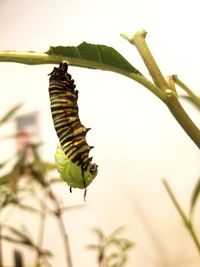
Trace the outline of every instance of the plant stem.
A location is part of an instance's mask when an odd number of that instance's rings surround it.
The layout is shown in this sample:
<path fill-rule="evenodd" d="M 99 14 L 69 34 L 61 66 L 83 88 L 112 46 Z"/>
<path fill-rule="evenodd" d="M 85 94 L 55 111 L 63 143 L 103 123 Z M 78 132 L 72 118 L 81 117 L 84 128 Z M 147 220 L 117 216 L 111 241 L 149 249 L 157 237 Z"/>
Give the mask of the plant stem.
<path fill-rule="evenodd" d="M 48 55 L 45 53 L 28 52 L 6 51 L 0 51 L 0 61 L 11 62 L 15 62 L 27 64 L 48 64 L 59 63 L 67 60 L 69 64 L 75 66 L 92 68 L 115 72 L 125 76 L 137 82 L 142 85 L 148 89 L 167 105 L 169 109 L 175 118 L 181 126 L 198 147 L 200 148 L 200 131 L 187 114 L 181 105 L 179 101 L 173 86 L 168 85 L 163 76 L 145 41 L 146 31 L 140 31 L 131 37 L 127 37 L 124 33 L 122 36 L 130 42 L 135 45 L 144 61 L 155 84 L 154 84 L 145 77 L 143 75 L 132 72 L 132 73 L 122 70 L 122 69 L 106 65 L 101 62 L 95 62 L 88 59 L 76 58 L 72 58 L 64 56 L 60 56 Z"/>
<path fill-rule="evenodd" d="M 195 104 L 199 107 L 200 107 L 200 97 L 198 97 L 195 93 L 194 95 L 193 91 L 180 80 L 177 75 L 172 75 L 172 77 L 173 81 L 183 89 L 191 98 Z"/>
<path fill-rule="evenodd" d="M 60 206 L 59 202 L 51 189 L 49 185 L 48 191 L 47 191 L 50 198 L 54 203 L 55 205 L 55 211 L 54 213 L 57 219 L 61 235 L 63 239 L 64 249 L 66 261 L 66 266 L 69 267 L 73 267 L 71 255 L 70 245 L 69 244 L 69 239 L 66 231 L 65 228 L 64 222 L 62 216 L 62 210 Z"/>
<path fill-rule="evenodd" d="M 181 126 L 184 130 L 197 146 L 199 149 L 200 147 L 200 131 L 199 129 L 190 118 L 181 105 L 176 94 L 176 93 L 171 90 L 168 90 L 168 100 L 166 103 L 166 104 L 170 111 Z"/>
<path fill-rule="evenodd" d="M 198 147 L 200 149 L 200 131 L 198 127 L 194 123 L 187 114 L 181 105 L 178 99 L 174 85 L 169 78 L 169 86 L 163 76 L 156 62 L 149 49 L 145 40 L 146 32 L 142 30 L 133 35 L 129 37 L 125 34 L 121 35 L 131 43 L 136 46 L 155 84 L 159 88 L 155 90 L 151 85 L 151 91 L 158 96 L 162 91 L 165 94 L 158 97 L 166 104 L 170 111 L 181 126 L 184 130 Z M 148 87 L 147 83 L 143 86 Z"/>
<path fill-rule="evenodd" d="M 40 219 L 38 235 L 38 239 L 37 246 L 42 249 L 44 235 L 45 225 L 46 219 L 47 207 L 43 201 L 40 201 L 41 211 L 40 215 Z M 41 254 L 38 249 L 38 251 L 36 251 L 36 257 L 34 266 L 37 266 L 40 260 Z M 44 198 L 46 199 L 47 195 L 46 193 Z"/>
<path fill-rule="evenodd" d="M 3 267 L 3 259 L 2 246 L 2 238 L 1 234 L 2 228 L 0 224 L 0 267 Z"/>
<path fill-rule="evenodd" d="M 169 185 L 166 180 L 163 180 L 163 183 L 166 190 L 174 205 L 180 216 L 181 217 L 184 224 L 192 239 L 195 245 L 200 257 L 200 244 L 196 234 L 193 228 L 192 222 L 188 219 L 183 210 L 179 204 Z"/>
<path fill-rule="evenodd" d="M 135 46 L 140 54 L 152 78 L 156 86 L 163 90 L 167 88 L 168 87 L 163 75 L 160 70 L 146 42 L 145 39 L 147 32 L 143 30 L 136 32 L 134 35 L 129 37 L 125 34 L 121 34 L 121 36 L 127 40 Z"/>
<path fill-rule="evenodd" d="M 126 73 L 122 75 L 124 75 L 140 84 L 145 87 L 155 95 L 163 102 L 166 103 L 167 99 L 167 95 L 165 91 L 161 90 L 158 87 L 145 77 L 141 75 L 137 75 L 133 73 Z"/>
<path fill-rule="evenodd" d="M 66 260 L 67 264 L 68 267 L 72 267 L 72 261 L 71 256 L 69 243 L 69 239 L 67 234 L 65 228 L 64 222 L 62 218 L 62 217 L 61 213 L 59 216 L 57 216 L 59 226 L 61 234 L 63 239 L 65 251 Z"/>

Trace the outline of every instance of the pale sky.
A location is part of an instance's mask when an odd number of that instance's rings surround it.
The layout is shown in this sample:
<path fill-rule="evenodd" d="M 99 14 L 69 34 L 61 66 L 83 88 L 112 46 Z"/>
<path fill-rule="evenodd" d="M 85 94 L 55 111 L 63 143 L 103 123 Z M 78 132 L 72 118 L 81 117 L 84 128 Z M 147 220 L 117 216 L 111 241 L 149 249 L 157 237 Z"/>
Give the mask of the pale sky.
<path fill-rule="evenodd" d="M 200 156 L 199 151 L 177 123 L 163 103 L 147 90 L 125 77 L 112 73 L 70 67 L 69 71 L 75 80 L 79 91 L 80 118 L 85 126 L 93 128 L 88 134 L 88 143 L 95 146 L 92 152 L 95 161 L 99 166 L 99 174 L 88 190 L 88 199 L 84 208 L 67 214 L 66 220 L 72 246 L 74 266 L 95 267 L 95 256 L 83 247 L 92 241 L 89 229 L 98 225 L 109 232 L 120 225 L 127 225 L 127 237 L 138 244 L 132 252 L 128 266 L 136 267 L 173 266 L 177 265 L 195 267 L 197 257 L 195 249 L 163 187 L 161 179 L 165 177 L 169 182 L 183 205 L 188 207 L 192 188 L 200 172 Z M 113 46 L 129 61 L 148 77 L 147 71 L 135 48 L 119 36 L 123 32 L 130 34 L 143 28 L 148 31 L 147 40 L 165 76 L 176 73 L 197 92 L 200 83 L 199 72 L 200 68 L 199 9 L 199 1 L 190 1 L 126 0 L 122 1 L 106 0 L 59 0 L 55 1 L 45 0 L 0 0 L 0 49 L 46 51 L 50 45 L 77 45 L 83 41 Z M 57 140 L 50 115 L 48 93 L 48 74 L 53 69 L 54 65 L 29 66 L 7 63 L 0 63 L 0 96 L 1 115 L 9 107 L 18 102 L 26 103 L 20 113 L 36 110 L 40 111 L 41 137 L 45 143 L 43 153 L 46 160 L 53 161 Z M 49 222 L 49 234 L 45 244 L 56 250 L 55 266 L 63 266 L 63 255 L 58 246 L 54 247 L 50 243 L 56 241 L 51 229 L 56 226 Z M 73 194 L 66 194 L 67 186 L 60 193 L 67 203 L 82 203 L 82 191 L 74 190 Z M 186 104 L 186 108 L 198 124 L 199 113 Z M 2 150 L 6 149 L 5 144 L 1 144 Z M 8 154 L 12 154 L 12 149 L 8 149 Z M 16 221 L 20 222 L 15 213 Z M 8 126 L 9 130 L 14 126 Z"/>

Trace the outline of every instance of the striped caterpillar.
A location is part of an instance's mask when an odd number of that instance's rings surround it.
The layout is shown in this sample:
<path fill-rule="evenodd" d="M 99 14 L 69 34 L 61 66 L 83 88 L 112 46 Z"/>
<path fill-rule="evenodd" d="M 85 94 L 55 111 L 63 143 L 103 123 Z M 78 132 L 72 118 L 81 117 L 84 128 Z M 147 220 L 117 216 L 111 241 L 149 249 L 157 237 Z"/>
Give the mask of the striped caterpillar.
<path fill-rule="evenodd" d="M 49 85 L 49 90 L 51 106 L 51 111 L 55 129 L 60 143 L 55 154 L 56 165 L 61 177 L 70 187 L 70 193 L 72 188 L 76 188 L 85 189 L 85 195 L 87 186 L 91 183 L 96 176 L 98 171 L 98 166 L 94 163 L 92 163 L 92 158 L 89 157 L 89 152 L 93 147 L 88 145 L 85 138 L 87 133 L 90 129 L 83 126 L 79 118 L 77 101 L 78 99 L 78 90 L 75 89 L 74 81 L 68 73 L 68 66 L 66 62 L 60 64 L 58 68 L 56 66 L 50 74 Z"/>

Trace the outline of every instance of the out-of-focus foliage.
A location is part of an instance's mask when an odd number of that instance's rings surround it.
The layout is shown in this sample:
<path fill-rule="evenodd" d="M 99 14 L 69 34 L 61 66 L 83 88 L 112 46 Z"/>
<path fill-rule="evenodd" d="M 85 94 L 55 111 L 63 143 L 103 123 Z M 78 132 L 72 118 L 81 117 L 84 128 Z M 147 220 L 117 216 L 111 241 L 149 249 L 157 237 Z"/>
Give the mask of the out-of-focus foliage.
<path fill-rule="evenodd" d="M 8 208 L 8 206 L 13 206 L 17 207 L 19 211 L 21 210 L 29 212 L 33 212 L 38 215 L 44 220 L 45 220 L 47 209 L 36 208 L 35 205 L 31 206 L 26 204 L 26 198 L 31 195 L 34 197 L 36 203 L 40 203 L 42 199 L 38 199 L 37 192 L 40 188 L 42 198 L 42 191 L 46 195 L 45 191 L 50 190 L 51 180 L 49 177 L 48 172 L 54 169 L 56 165 L 44 161 L 40 158 L 39 151 L 39 144 L 32 144 L 30 143 L 21 150 L 16 153 L 11 159 L 0 163 L 0 168 L 3 173 L 5 165 L 10 164 L 10 160 L 16 162 L 10 168 L 10 170 L 0 176 L 0 213 Z M 0 244 L 2 240 L 18 245 L 23 245 L 35 250 L 38 256 L 34 266 L 49 266 L 47 257 L 52 256 L 52 253 L 42 248 L 42 244 L 36 244 L 34 240 L 30 235 L 29 232 L 14 226 L 4 224 L 1 217 L 0 228 Z M 8 111 L 0 120 L 0 126 L 10 121 L 15 115 L 21 105 L 17 105 Z M 3 266 L 3 259 L 0 257 L 0 266 Z M 10 137 L 18 137 L 15 134 Z M 44 206 L 46 199 L 44 199 L 43 204 Z M 1 243 L 0 250 L 2 247 Z M 55 182 L 54 178 L 53 182 Z"/>
<path fill-rule="evenodd" d="M 5 123 L 7 122 L 14 117 L 15 114 L 22 105 L 23 104 L 17 104 L 17 105 L 10 109 L 6 114 L 1 117 L 0 118 L 0 126 L 1 126 Z"/>
<path fill-rule="evenodd" d="M 7 241 L 18 244 L 24 245 L 30 248 L 34 249 L 40 253 L 41 255 L 52 256 L 52 254 L 51 252 L 47 250 L 43 250 L 35 244 L 30 234 L 23 229 L 18 230 L 15 228 L 11 226 L 5 225 L 3 225 L 1 226 L 6 234 L 2 234 L 1 237 L 2 238 Z"/>
<path fill-rule="evenodd" d="M 63 213 L 71 209 L 83 207 L 81 205 L 77 205 L 66 207 L 62 205 L 59 199 L 52 189 L 53 185 L 58 182 L 62 182 L 62 179 L 50 178 L 51 171 L 55 169 L 55 165 L 41 159 L 40 154 L 40 144 L 35 144 L 29 143 L 22 149 L 17 152 L 11 160 L 15 163 L 9 168 L 11 169 L 0 176 L 0 215 L 5 211 L 9 211 L 8 207 L 16 207 L 19 212 L 30 212 L 40 217 L 40 223 L 38 226 L 38 231 L 39 237 L 37 243 L 31 235 L 31 229 L 24 229 L 18 225 L 17 226 L 9 225 L 3 221 L 1 216 L 0 227 L 0 255 L 3 244 L 1 240 L 14 244 L 15 248 L 14 250 L 15 266 L 16 266 L 19 256 L 22 264 L 23 260 L 23 254 L 19 250 L 16 257 L 16 251 L 19 246 L 25 246 L 35 251 L 36 255 L 35 261 L 29 266 L 36 267 L 53 267 L 49 261 L 49 257 L 53 257 L 53 253 L 43 248 L 42 239 L 43 241 L 45 230 L 45 222 L 48 216 L 54 216 L 58 223 L 63 243 L 66 261 L 66 266 L 72 267 L 72 263 L 70 247 L 68 237 L 65 228 L 65 224 L 62 218 Z M 129 246 L 126 240 L 120 240 L 113 237 L 112 242 L 117 247 L 121 247 L 120 254 L 119 253 L 119 248 L 116 254 L 113 253 L 109 256 L 108 261 L 116 262 L 120 259 L 124 261 L 126 260 L 126 252 L 122 258 L 122 256 Z M 2 120 L 4 122 L 8 122 L 15 114 L 18 109 L 16 106 L 4 116 Z M 10 163 L 10 160 L 6 160 L 0 163 L 0 168 L 2 172 L 5 166 Z M 31 197 L 33 203 L 27 205 L 27 201 L 25 201 Z M 0 256 L 0 267 L 4 266 L 3 264 L 3 260 Z M 11 137 L 12 138 L 18 137 L 14 133 Z M 108 265 L 114 267 L 120 265 Z"/>
<path fill-rule="evenodd" d="M 97 244 L 90 244 L 86 247 L 97 252 L 97 261 L 100 267 L 120 267 L 124 266 L 127 261 L 128 257 L 128 252 L 134 245 L 135 244 L 125 238 L 119 237 L 119 236 L 124 228 L 125 227 L 120 227 L 115 230 L 109 235 L 107 235 L 99 228 L 94 228 L 93 230 L 96 235 L 98 239 L 98 240 Z"/>

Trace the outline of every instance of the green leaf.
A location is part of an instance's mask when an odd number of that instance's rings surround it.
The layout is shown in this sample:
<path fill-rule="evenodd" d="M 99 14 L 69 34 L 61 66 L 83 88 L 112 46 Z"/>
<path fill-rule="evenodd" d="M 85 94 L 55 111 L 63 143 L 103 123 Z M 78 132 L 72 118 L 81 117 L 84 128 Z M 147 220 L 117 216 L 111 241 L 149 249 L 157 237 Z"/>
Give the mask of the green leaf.
<path fill-rule="evenodd" d="M 94 233 L 96 233 L 97 236 L 100 242 L 103 243 L 105 242 L 107 238 L 106 237 L 102 230 L 98 228 L 94 228 L 92 229 Z"/>
<path fill-rule="evenodd" d="M 17 105 L 11 109 L 1 118 L 0 119 L 0 125 L 4 123 L 5 123 L 14 116 L 16 112 L 22 105 L 23 104 L 19 104 Z"/>
<path fill-rule="evenodd" d="M 52 254 L 52 253 L 46 250 L 44 250 L 38 247 L 28 235 L 24 230 L 19 230 L 16 228 L 12 226 L 8 225 L 2 225 L 3 229 L 8 230 L 6 231 L 10 234 L 8 235 L 3 236 L 6 240 L 12 242 L 22 244 L 30 247 L 40 252 L 41 254 L 51 256 Z"/>
<path fill-rule="evenodd" d="M 192 215 L 194 208 L 200 193 L 200 177 L 199 177 L 194 188 L 191 199 L 190 212 L 191 216 Z"/>
<path fill-rule="evenodd" d="M 6 161 L 0 163 L 0 169 L 4 167 L 9 161 L 10 160 L 6 160 Z"/>
<path fill-rule="evenodd" d="M 110 238 L 114 237 L 119 234 L 123 231 L 124 231 L 125 227 L 126 226 L 120 226 L 114 230 L 110 235 Z"/>
<path fill-rule="evenodd" d="M 12 243 L 21 244 L 19 245 L 24 245 L 33 249 L 37 251 L 41 255 L 52 256 L 52 253 L 51 252 L 47 250 L 41 249 L 30 240 L 25 236 L 21 235 L 19 231 L 16 231 L 15 235 L 19 236 L 21 237 L 19 238 L 20 237 L 15 237 L 17 238 L 7 235 L 4 234 L 2 235 L 1 236 L 2 239 Z M 14 228 L 13 229 L 14 231 Z M 19 235 L 18 234 L 19 232 Z M 24 237 L 26 238 L 23 238 Z"/>
<path fill-rule="evenodd" d="M 13 177 L 9 174 L 7 174 L 1 177 L 0 178 L 0 186 L 11 182 L 12 178 Z"/>
<path fill-rule="evenodd" d="M 81 61 L 87 61 L 91 63 L 87 65 L 90 68 L 98 68 L 107 70 L 111 69 L 118 69 L 118 72 L 123 72 L 121 71 L 143 75 L 134 67 L 118 52 L 113 48 L 108 46 L 102 45 L 97 44 L 97 45 L 84 42 L 77 46 L 78 47 L 72 46 L 61 46 L 53 47 L 52 45 L 46 53 L 49 55 L 54 56 L 62 56 L 68 58 L 69 58 L 69 64 L 70 62 L 70 58 L 72 59 L 78 59 Z M 81 66 L 78 62 L 78 60 L 77 60 L 77 64 L 72 63 L 74 64 L 73 65 Z M 96 64 L 91 64 L 94 63 Z"/>
<path fill-rule="evenodd" d="M 18 238 L 19 238 L 22 243 L 27 245 L 29 246 L 33 246 L 33 243 L 31 239 L 29 239 L 31 238 L 27 236 L 27 234 L 20 231 L 12 226 L 7 225 L 3 225 L 3 229 L 4 228 L 8 229 L 11 234 Z"/>

